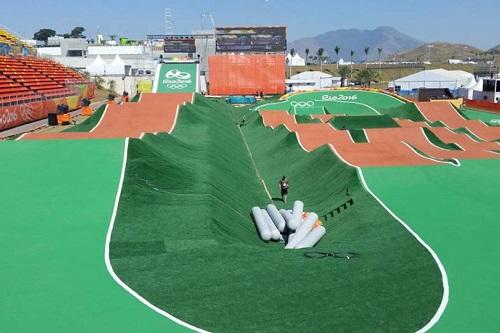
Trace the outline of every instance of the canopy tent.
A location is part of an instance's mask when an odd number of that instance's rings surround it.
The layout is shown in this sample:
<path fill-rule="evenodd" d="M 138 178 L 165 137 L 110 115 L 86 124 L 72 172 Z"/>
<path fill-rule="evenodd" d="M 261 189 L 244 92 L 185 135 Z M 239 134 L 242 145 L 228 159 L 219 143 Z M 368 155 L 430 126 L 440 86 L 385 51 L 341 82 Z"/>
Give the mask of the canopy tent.
<path fill-rule="evenodd" d="M 446 88 L 452 91 L 462 88 L 468 89 L 474 87 L 476 84 L 473 74 L 459 70 L 450 71 L 443 69 L 435 69 L 433 70 L 425 70 L 393 81 L 389 83 L 389 87 L 400 87 L 400 91 L 411 91 L 420 88 Z"/>
<path fill-rule="evenodd" d="M 86 67 L 86 71 L 92 75 L 105 75 L 106 73 L 106 64 L 105 62 L 99 54 L 94 61 L 88 65 Z"/>
<path fill-rule="evenodd" d="M 106 67 L 106 74 L 109 75 L 125 75 L 125 64 L 123 60 L 121 59 L 119 55 L 116 55 L 112 62 L 108 65 Z"/>
<path fill-rule="evenodd" d="M 305 66 L 305 60 L 297 53 L 292 57 L 290 53 L 289 52 L 288 55 L 286 57 L 287 64 L 293 66 Z"/>

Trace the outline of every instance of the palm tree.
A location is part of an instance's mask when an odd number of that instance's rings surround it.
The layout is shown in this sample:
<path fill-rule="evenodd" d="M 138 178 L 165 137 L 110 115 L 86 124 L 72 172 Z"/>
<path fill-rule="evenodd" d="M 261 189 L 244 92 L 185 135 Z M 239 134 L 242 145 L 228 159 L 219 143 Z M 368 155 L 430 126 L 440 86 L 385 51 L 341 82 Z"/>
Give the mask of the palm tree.
<path fill-rule="evenodd" d="M 324 50 L 323 48 L 319 48 L 317 52 L 318 62 L 319 60 L 320 66 L 320 71 L 322 71 L 322 67 L 324 58 Z"/>
<path fill-rule="evenodd" d="M 351 78 L 352 80 L 353 64 L 353 57 L 355 53 L 352 49 L 350 52 L 350 58 L 351 74 Z"/>
<path fill-rule="evenodd" d="M 377 48 L 379 60 L 379 74 L 381 70 L 381 57 L 383 50 L 383 49 L 379 47 L 380 48 Z"/>
<path fill-rule="evenodd" d="M 294 48 L 293 47 L 290 51 L 290 55 L 291 57 L 289 63 L 289 72 L 290 72 L 289 76 L 291 79 L 292 71 L 293 58 L 296 54 L 296 52 Z"/>
<path fill-rule="evenodd" d="M 341 87 L 344 87 L 346 79 L 352 75 L 352 72 L 350 67 L 348 66 L 341 66 L 338 72 L 341 78 Z"/>
<path fill-rule="evenodd" d="M 366 68 L 368 68 L 368 54 L 370 50 L 370 47 L 365 47 L 364 50 L 366 58 L 365 57 L 366 61 Z"/>
<path fill-rule="evenodd" d="M 306 67 L 308 64 L 308 60 L 310 51 L 309 48 L 306 48 L 305 51 L 306 58 L 305 59 Z"/>
<path fill-rule="evenodd" d="M 102 90 L 105 83 L 105 81 L 102 77 L 98 76 L 97 75 L 94 79 L 94 83 L 95 83 L 97 89 Z"/>
<path fill-rule="evenodd" d="M 339 60 L 338 58 L 341 48 L 339 46 L 335 46 L 335 49 L 334 50 L 336 54 L 337 66 L 337 72 L 339 68 L 339 62 L 338 64 Z"/>

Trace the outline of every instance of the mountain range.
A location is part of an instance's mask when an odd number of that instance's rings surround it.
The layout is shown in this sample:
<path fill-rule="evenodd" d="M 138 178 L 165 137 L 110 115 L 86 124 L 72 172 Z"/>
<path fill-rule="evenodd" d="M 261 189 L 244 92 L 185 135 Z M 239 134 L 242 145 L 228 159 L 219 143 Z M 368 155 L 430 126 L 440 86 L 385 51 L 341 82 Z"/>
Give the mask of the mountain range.
<path fill-rule="evenodd" d="M 327 32 L 314 37 L 302 38 L 291 42 L 288 46 L 289 50 L 294 49 L 304 58 L 307 47 L 310 51 L 309 56 L 314 56 L 320 47 L 324 48 L 326 55 L 333 59 L 337 58 L 334 51 L 336 45 L 340 47 L 339 59 L 350 60 L 350 51 L 354 51 L 353 60 L 365 60 L 365 46 L 370 48 L 368 59 L 373 60 L 378 59 L 378 48 L 382 48 L 382 59 L 392 54 L 406 51 L 421 46 L 424 42 L 402 33 L 391 27 L 379 27 L 373 30 L 349 29 L 341 29 Z"/>

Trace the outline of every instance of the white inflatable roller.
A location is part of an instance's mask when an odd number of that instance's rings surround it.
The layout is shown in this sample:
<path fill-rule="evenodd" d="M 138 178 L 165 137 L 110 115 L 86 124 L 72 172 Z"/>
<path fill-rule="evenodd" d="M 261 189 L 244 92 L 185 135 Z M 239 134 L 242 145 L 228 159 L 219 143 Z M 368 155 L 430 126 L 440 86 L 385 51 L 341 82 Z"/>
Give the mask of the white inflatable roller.
<path fill-rule="evenodd" d="M 317 226 L 305 236 L 303 240 L 294 247 L 295 249 L 310 248 L 315 246 L 319 241 L 326 233 L 326 231 L 325 227 L 321 226 Z"/>
<path fill-rule="evenodd" d="M 292 212 L 287 210 L 281 209 L 279 211 L 281 215 L 282 215 L 285 220 L 287 225 L 288 225 L 289 221 L 293 218 L 293 215 L 290 213 Z"/>
<path fill-rule="evenodd" d="M 271 204 L 270 203 L 267 207 L 267 211 L 277 229 L 280 231 L 278 232 L 283 232 L 285 228 L 286 224 L 285 220 L 278 210 L 275 205 Z"/>
<path fill-rule="evenodd" d="M 281 235 L 279 231 L 273 222 L 272 219 L 268 213 L 265 209 L 263 209 L 261 210 L 265 220 L 266 220 L 268 227 L 271 233 L 271 239 L 275 241 L 276 241 L 280 240 L 281 236 Z"/>
<path fill-rule="evenodd" d="M 291 248 L 295 248 L 295 246 L 301 242 L 311 230 L 318 219 L 318 217 L 316 213 L 309 213 L 304 221 L 297 229 L 294 236 L 288 243 L 285 248 L 289 249 Z"/>
<path fill-rule="evenodd" d="M 300 221 L 301 218 L 303 213 L 304 206 L 303 202 L 299 201 L 295 201 L 293 205 L 292 214 L 292 215 Z"/>
<path fill-rule="evenodd" d="M 287 226 L 291 231 L 295 231 L 299 226 L 300 225 L 303 212 L 303 208 L 304 206 L 302 202 L 300 201 L 295 201 L 293 205 L 292 215 L 292 219 L 291 219 L 287 221 Z"/>
<path fill-rule="evenodd" d="M 260 236 L 262 240 L 267 241 L 271 240 L 272 234 L 267 222 L 265 219 L 261 209 L 258 207 L 253 207 L 251 211 L 256 226 Z"/>

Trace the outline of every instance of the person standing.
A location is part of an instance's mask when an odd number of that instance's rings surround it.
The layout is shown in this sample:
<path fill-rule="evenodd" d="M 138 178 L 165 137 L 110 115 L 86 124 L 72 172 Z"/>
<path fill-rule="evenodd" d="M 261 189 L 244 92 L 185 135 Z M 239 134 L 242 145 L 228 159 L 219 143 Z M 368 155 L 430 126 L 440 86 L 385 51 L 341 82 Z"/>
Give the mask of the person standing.
<path fill-rule="evenodd" d="M 281 194 L 282 200 L 285 204 L 286 203 L 288 192 L 289 185 L 288 180 L 286 176 L 283 176 L 279 183 Z"/>

